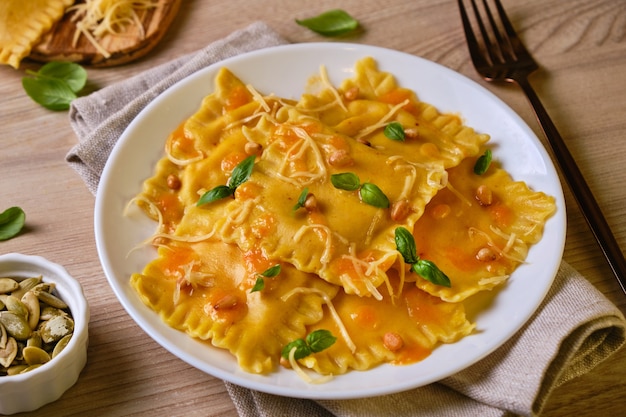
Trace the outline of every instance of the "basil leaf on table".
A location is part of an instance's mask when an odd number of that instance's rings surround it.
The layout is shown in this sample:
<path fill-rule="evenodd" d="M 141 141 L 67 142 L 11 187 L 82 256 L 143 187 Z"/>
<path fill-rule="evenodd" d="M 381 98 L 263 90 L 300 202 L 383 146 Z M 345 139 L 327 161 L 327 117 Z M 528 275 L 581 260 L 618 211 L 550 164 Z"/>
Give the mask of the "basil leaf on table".
<path fill-rule="evenodd" d="M 20 232 L 23 227 L 25 223 L 25 214 L 23 210 L 19 207 L 11 207 L 0 213 L 0 241 L 9 239 L 15 236 Z"/>
<path fill-rule="evenodd" d="M 314 17 L 300 20 L 296 19 L 296 23 L 324 36 L 329 36 L 329 37 L 342 35 L 350 32 L 354 30 L 358 27 L 358 21 L 351 16 L 346 11 L 339 9 L 331 10 Z"/>
<path fill-rule="evenodd" d="M 77 93 L 83 89 L 87 80 L 87 73 L 85 69 L 78 64 L 66 62 L 50 62 L 41 67 L 39 71 L 35 73 L 38 78 L 48 78 L 64 80 L 73 92 Z"/>
<path fill-rule="evenodd" d="M 37 72 L 29 70 L 25 71 L 29 77 L 22 77 L 22 85 L 27 94 L 37 103 L 50 110 L 58 111 L 68 109 L 72 101 L 77 98 L 77 93 L 85 86 L 87 79 L 87 74 L 84 68 L 77 64 L 68 62 L 50 62 L 41 67 Z"/>

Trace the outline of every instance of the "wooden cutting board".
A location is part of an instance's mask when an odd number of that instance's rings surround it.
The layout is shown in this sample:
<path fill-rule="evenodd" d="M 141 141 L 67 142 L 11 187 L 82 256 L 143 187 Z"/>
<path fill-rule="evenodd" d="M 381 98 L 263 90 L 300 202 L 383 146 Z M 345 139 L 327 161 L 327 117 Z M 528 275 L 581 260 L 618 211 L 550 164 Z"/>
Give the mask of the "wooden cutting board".
<path fill-rule="evenodd" d="M 69 61 L 91 66 L 105 67 L 128 63 L 145 55 L 158 44 L 177 14 L 182 0 L 157 0 L 157 7 L 140 13 L 139 16 L 144 28 L 144 36 L 141 36 L 140 27 L 128 25 L 124 33 L 104 36 L 99 42 L 111 55 L 107 58 L 98 52 L 97 48 L 84 36 L 80 36 L 76 45 L 73 44 L 76 28 L 75 23 L 71 21 L 73 13 L 67 13 L 42 39 L 40 43 L 33 48 L 29 58 L 40 62 L 59 61 Z"/>

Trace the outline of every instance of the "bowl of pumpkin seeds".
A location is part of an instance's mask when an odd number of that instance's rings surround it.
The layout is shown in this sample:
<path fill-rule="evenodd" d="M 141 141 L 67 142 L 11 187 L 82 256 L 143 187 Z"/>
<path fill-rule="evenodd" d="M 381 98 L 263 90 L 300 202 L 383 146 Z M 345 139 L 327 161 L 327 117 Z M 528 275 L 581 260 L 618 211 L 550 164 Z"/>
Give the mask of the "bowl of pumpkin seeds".
<path fill-rule="evenodd" d="M 89 307 L 81 286 L 63 267 L 38 256 L 13 253 L 0 256 L 0 413 L 5 415 L 35 410 L 61 397 L 65 391 L 76 383 L 87 359 Z"/>

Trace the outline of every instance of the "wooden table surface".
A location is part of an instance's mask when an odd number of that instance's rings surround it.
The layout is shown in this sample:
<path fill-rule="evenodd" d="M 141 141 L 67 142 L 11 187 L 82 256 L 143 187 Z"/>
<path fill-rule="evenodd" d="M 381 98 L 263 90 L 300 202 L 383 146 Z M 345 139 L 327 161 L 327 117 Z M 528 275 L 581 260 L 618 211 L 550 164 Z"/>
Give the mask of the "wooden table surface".
<path fill-rule="evenodd" d="M 65 162 L 65 154 L 78 141 L 69 124 L 67 112 L 50 112 L 35 104 L 25 94 L 20 83 L 25 69 L 37 66 L 26 62 L 18 71 L 6 66 L 0 67 L 0 210 L 17 204 L 27 213 L 27 227 L 19 237 L 0 243 L 0 253 L 38 254 L 62 265 L 82 283 L 91 308 L 90 339 L 87 364 L 78 381 L 61 399 L 33 413 L 40 416 L 97 415 L 128 415 L 233 416 L 237 414 L 222 382 L 188 365 L 159 346 L 136 325 L 121 306 L 109 286 L 101 268 L 94 240 L 93 221 L 94 199 L 75 172 Z M 532 82 L 582 170 L 622 248 L 626 248 L 626 83 L 626 4 L 625 0 L 503 0 L 504 5 L 527 46 L 544 68 L 532 77 Z M 386 47 L 418 55 L 446 66 L 482 83 L 509 104 L 543 140 L 542 135 L 522 91 L 513 86 L 498 86 L 481 82 L 470 63 L 455 0 L 319 0 L 312 2 L 281 0 L 187 0 L 160 45 L 143 59 L 121 67 L 88 70 L 90 87 L 102 88 L 168 60 L 196 50 L 260 19 L 293 43 L 326 40 L 295 23 L 293 19 L 309 17 L 333 8 L 342 7 L 361 22 L 364 32 L 341 40 Z M 544 416 L 618 416 L 626 407 L 626 350 L 622 350 L 597 368 L 557 389 L 550 399 Z M 567 241 L 564 258 L 622 310 L 626 312 L 626 297 L 621 291 L 565 185 L 568 215 Z"/>

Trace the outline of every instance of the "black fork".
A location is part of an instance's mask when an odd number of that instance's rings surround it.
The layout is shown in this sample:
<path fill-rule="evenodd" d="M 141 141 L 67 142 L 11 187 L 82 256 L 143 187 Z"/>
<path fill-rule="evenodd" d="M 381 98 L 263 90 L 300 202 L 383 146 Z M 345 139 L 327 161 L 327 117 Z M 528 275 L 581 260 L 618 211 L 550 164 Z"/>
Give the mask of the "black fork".
<path fill-rule="evenodd" d="M 564 176 L 567 181 L 583 215 L 596 239 L 622 290 L 626 295 L 626 262 L 622 252 L 597 202 L 566 145 L 528 80 L 528 76 L 539 67 L 525 47 L 512 26 L 499 0 L 493 0 L 495 7 L 495 14 L 486 0 L 481 0 L 482 10 L 475 0 L 469 0 L 476 24 L 472 24 L 463 0 L 458 0 L 461 17 L 472 62 L 478 73 L 488 81 L 502 81 L 515 83 L 521 87 L 530 102 Z M 475 32 L 473 26 L 479 28 Z"/>

